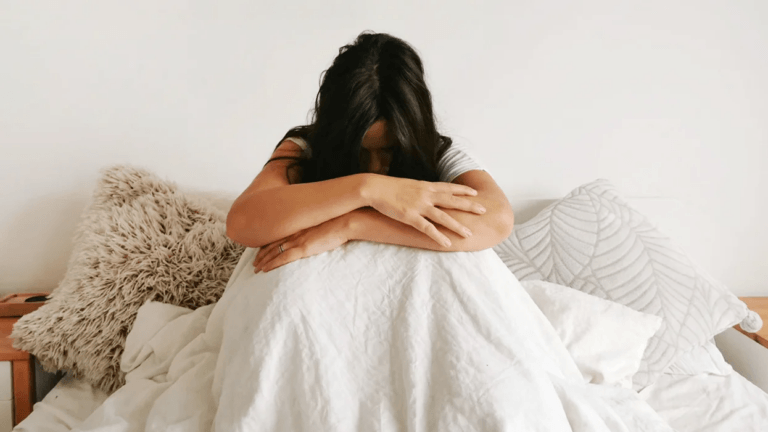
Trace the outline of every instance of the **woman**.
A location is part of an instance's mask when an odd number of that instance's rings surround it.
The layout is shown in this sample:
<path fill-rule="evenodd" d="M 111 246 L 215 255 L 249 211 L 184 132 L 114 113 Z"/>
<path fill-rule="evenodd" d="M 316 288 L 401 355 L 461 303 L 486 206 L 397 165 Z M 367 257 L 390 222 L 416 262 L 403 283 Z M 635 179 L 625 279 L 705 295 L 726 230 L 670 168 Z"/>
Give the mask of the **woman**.
<path fill-rule="evenodd" d="M 492 247 L 508 237 L 513 227 L 513 212 L 507 199 L 492 177 L 436 130 L 430 93 L 425 83 L 422 63 L 417 53 L 405 42 L 391 35 L 362 32 L 352 45 L 345 45 L 324 75 L 316 98 L 313 123 L 289 130 L 254 181 L 234 202 L 227 219 L 227 234 L 233 241 L 259 250 L 254 263 L 254 271 L 268 271 L 292 262 L 334 249 L 352 240 L 363 240 L 440 251 L 476 251 Z"/>
<path fill-rule="evenodd" d="M 536 407 L 556 396 L 547 380 L 562 369 L 566 349 L 555 344 L 554 330 L 541 331 L 546 320 L 491 248 L 510 235 L 514 219 L 510 204 L 489 174 L 437 130 L 420 57 L 407 43 L 390 35 L 363 33 L 350 45 L 344 46 L 321 81 L 312 124 L 289 130 L 255 180 L 234 203 L 227 219 L 227 235 L 246 248 L 207 327 L 222 330 L 209 338 L 221 346 L 214 382 L 214 400 L 219 401 L 214 430 L 316 431 L 369 430 L 473 430 L 530 430 L 521 425 L 541 423 Z M 552 415 L 552 424 L 563 425 L 565 415 Z M 517 352 L 534 353 L 526 360 Z M 350 240 L 366 240 L 341 247 Z M 548 430 L 565 430 L 552 425 Z"/>

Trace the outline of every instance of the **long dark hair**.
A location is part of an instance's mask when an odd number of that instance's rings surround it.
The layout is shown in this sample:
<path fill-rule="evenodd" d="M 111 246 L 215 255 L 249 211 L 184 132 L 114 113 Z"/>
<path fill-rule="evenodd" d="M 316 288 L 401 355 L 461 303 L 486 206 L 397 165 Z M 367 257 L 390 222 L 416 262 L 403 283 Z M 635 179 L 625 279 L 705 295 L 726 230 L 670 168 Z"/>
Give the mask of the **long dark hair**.
<path fill-rule="evenodd" d="M 341 47 L 331 66 L 321 74 L 320 88 L 316 97 L 311 124 L 295 127 L 289 130 L 275 148 L 288 137 L 300 137 L 310 145 L 312 158 L 281 157 L 270 159 L 267 163 L 277 159 L 296 159 L 287 169 L 300 167 L 301 181 L 306 183 L 331 179 L 362 172 L 365 167 L 360 166 L 361 143 L 368 129 L 379 119 L 386 120 L 388 132 L 394 141 L 395 148 L 388 172 L 390 176 L 430 181 L 438 181 L 437 162 L 452 143 L 452 139 L 437 132 L 430 91 L 426 86 L 422 61 L 414 49 L 406 42 L 388 34 L 363 31 L 352 44 Z"/>

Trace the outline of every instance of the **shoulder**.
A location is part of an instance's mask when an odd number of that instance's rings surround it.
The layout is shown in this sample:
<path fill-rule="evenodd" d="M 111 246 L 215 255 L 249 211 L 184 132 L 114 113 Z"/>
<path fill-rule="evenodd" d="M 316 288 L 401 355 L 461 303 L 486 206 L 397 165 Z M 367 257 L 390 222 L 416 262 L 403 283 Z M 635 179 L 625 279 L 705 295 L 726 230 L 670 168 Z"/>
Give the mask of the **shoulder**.
<path fill-rule="evenodd" d="M 470 148 L 462 142 L 454 141 L 451 145 L 438 160 L 438 172 L 439 180 L 445 182 L 451 182 L 460 175 L 468 171 L 477 170 L 487 171 L 484 164 L 475 156 Z"/>
<path fill-rule="evenodd" d="M 289 137 L 285 139 L 293 142 L 299 146 L 306 157 L 311 157 L 311 149 L 306 141 L 300 137 Z"/>
<path fill-rule="evenodd" d="M 439 161 L 444 161 L 459 157 L 464 158 L 469 158 L 477 160 L 474 153 L 473 149 L 462 141 L 453 141 L 452 143 L 446 150 L 441 157 Z"/>

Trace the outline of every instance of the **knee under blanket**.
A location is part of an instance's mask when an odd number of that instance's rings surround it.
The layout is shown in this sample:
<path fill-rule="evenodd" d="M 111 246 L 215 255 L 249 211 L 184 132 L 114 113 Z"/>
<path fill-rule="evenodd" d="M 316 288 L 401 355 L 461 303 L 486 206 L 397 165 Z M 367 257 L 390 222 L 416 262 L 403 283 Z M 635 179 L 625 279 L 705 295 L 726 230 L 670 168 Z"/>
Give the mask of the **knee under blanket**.
<path fill-rule="evenodd" d="M 491 249 L 477 252 L 443 253 L 365 242 L 351 242 L 338 249 L 287 265 L 268 273 L 254 274 L 252 265 L 257 249 L 246 249 L 219 303 L 193 310 L 152 302 L 143 305 L 127 341 L 122 364 L 127 384 L 112 395 L 77 429 L 83 431 L 243 432 L 248 431 L 608 431 L 669 431 L 673 430 L 631 389 L 584 384 L 580 373 L 550 324 L 511 272 Z"/>

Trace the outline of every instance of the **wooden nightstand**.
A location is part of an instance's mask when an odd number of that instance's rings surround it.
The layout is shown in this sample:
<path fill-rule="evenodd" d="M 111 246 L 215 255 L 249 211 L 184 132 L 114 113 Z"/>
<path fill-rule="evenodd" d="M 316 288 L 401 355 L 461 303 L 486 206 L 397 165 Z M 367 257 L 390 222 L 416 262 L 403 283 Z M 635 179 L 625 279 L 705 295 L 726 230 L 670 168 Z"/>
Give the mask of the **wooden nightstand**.
<path fill-rule="evenodd" d="M 43 302 L 28 303 L 24 301 L 29 297 L 45 296 L 49 293 L 30 293 L 28 294 L 11 294 L 0 299 L 0 431 L 4 432 L 9 431 L 16 425 L 22 421 L 31 413 L 35 399 L 35 366 L 34 357 L 26 352 L 13 348 L 13 340 L 9 337 L 16 322 L 21 316 L 42 306 Z"/>
<path fill-rule="evenodd" d="M 9 419 L 13 427 L 27 417 L 31 412 L 35 396 L 34 359 L 29 353 L 15 349 L 12 345 L 13 340 L 9 338 L 13 326 L 20 317 L 0 317 L 0 388 L 0 403 L 0 430 L 6 430 Z M 11 395 L 12 399 L 4 399 Z M 11 417 L 6 419 L 9 413 Z"/>
<path fill-rule="evenodd" d="M 768 297 L 741 297 L 740 299 L 746 303 L 749 309 L 759 314 L 764 324 L 761 330 L 756 333 L 749 333 L 745 331 L 738 325 L 735 326 L 736 330 L 744 334 L 768 349 Z"/>

